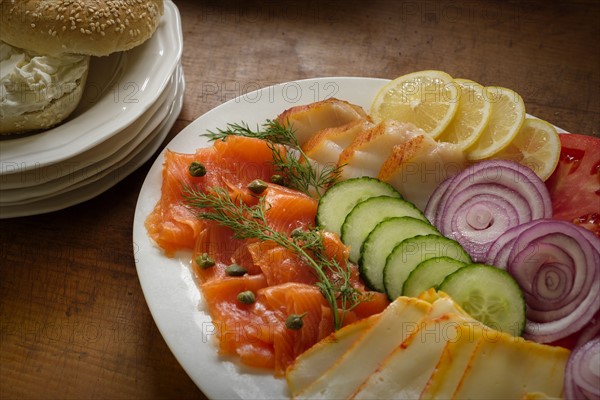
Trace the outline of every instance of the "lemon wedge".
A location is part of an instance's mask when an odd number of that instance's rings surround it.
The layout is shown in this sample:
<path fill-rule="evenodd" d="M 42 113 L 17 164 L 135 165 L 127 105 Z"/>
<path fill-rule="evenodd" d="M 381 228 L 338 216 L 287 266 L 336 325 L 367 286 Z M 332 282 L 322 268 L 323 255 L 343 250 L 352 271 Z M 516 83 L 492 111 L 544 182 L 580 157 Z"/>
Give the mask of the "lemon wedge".
<path fill-rule="evenodd" d="M 491 106 L 491 115 L 487 126 L 483 131 L 480 136 L 466 151 L 467 158 L 471 160 L 481 160 L 495 155 L 511 143 L 519 131 L 525 119 L 525 105 L 520 95 L 512 90 L 506 88 L 493 86 L 487 86 L 484 95 Z"/>
<path fill-rule="evenodd" d="M 370 115 L 376 124 L 386 119 L 391 119 L 407 123 L 411 123 L 420 128 L 434 138 L 441 134 L 454 117 L 458 108 L 459 89 L 450 75 L 441 71 L 427 70 L 412 73 L 398 77 L 387 84 L 376 95 L 371 106 Z"/>
<path fill-rule="evenodd" d="M 436 140 L 455 144 L 459 146 L 462 151 L 471 146 L 481 135 L 488 124 L 491 113 L 491 102 L 487 101 L 487 97 L 484 93 L 485 87 L 471 80 L 463 79 L 455 79 L 454 82 L 458 85 L 459 91 L 459 102 L 456 114 L 450 123 Z"/>
<path fill-rule="evenodd" d="M 494 155 L 494 158 L 511 160 L 517 162 L 530 168 L 543 180 L 548 179 L 555 169 L 559 161 L 561 146 L 559 135 L 554 126 L 543 120 L 532 118 L 526 118 L 521 128 L 516 136 L 509 145 L 498 153 Z"/>

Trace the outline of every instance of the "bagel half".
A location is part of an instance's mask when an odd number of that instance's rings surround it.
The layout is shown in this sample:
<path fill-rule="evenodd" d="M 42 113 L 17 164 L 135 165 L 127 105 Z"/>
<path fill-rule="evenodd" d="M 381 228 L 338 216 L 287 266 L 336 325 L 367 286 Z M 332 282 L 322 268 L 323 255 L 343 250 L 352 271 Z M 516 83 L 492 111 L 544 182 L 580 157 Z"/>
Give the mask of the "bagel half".
<path fill-rule="evenodd" d="M 26 60 L 50 58 L 54 60 L 69 60 L 74 55 L 87 57 L 85 68 L 76 78 L 64 79 L 64 74 L 54 72 L 56 68 L 34 65 L 42 70 L 42 74 L 33 71 L 29 79 L 23 79 L 21 74 L 29 68 L 22 65 L 27 61 L 13 62 L 13 50 L 1 51 L 2 70 L 0 74 L 0 134 L 4 135 L 51 128 L 66 119 L 77 106 L 82 96 L 88 72 L 90 56 L 105 56 L 116 52 L 129 50 L 143 43 L 153 35 L 157 28 L 164 10 L 163 0 L 0 0 L 0 37 L 3 44 L 22 51 Z M 66 88 L 62 97 L 53 96 L 34 104 L 39 108 L 32 108 L 28 95 L 44 99 L 48 87 Z M 66 72 L 70 67 L 66 64 L 59 66 Z M 34 77 L 43 81 L 30 84 Z M 23 93 L 16 92 L 22 87 Z"/>

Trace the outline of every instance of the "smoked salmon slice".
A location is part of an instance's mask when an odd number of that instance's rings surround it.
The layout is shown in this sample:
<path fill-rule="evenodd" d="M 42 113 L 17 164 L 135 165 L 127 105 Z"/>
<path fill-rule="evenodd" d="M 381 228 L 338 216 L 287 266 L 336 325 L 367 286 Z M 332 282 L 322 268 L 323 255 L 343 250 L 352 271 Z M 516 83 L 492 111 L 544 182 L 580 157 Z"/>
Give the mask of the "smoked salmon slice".
<path fill-rule="evenodd" d="M 253 262 L 252 256 L 248 249 L 249 241 L 234 238 L 233 232 L 228 228 L 224 227 L 213 221 L 203 221 L 203 226 L 200 233 L 197 238 L 193 253 L 192 262 L 195 269 L 198 280 L 202 283 L 227 277 L 226 268 L 232 264 L 236 264 L 245 268 L 249 274 L 257 274 L 261 272 L 260 268 Z M 214 265 L 207 268 L 202 268 L 198 263 L 198 259 L 204 253 L 214 261 Z"/>
<path fill-rule="evenodd" d="M 202 225 L 191 210 L 182 203 L 182 184 L 193 184 L 200 179 L 191 177 L 187 171 L 190 164 L 194 161 L 210 159 L 213 152 L 207 149 L 193 154 L 181 154 L 166 150 L 162 176 L 161 197 L 151 214 L 146 218 L 145 225 L 151 238 L 170 256 L 179 250 L 193 247 L 196 238 Z"/>
<path fill-rule="evenodd" d="M 316 286 L 298 283 L 290 283 L 268 287 L 263 274 L 239 277 L 228 277 L 221 280 L 214 280 L 202 285 L 202 290 L 213 320 L 214 332 L 218 338 L 219 352 L 223 355 L 237 355 L 247 365 L 263 368 L 273 368 L 277 374 L 281 375 L 290 363 L 300 354 L 333 331 L 333 324 L 330 311 L 325 300 Z M 293 330 L 286 327 L 285 321 L 291 314 L 304 315 L 302 329 Z M 256 302 L 251 305 L 242 304 L 237 298 L 239 292 L 252 290 L 256 295 Z"/>
<path fill-rule="evenodd" d="M 161 198 L 145 222 L 146 228 L 151 238 L 171 257 L 177 250 L 189 250 L 193 249 L 203 223 L 184 203 L 184 186 L 190 186 L 204 190 L 216 186 L 229 188 L 232 197 L 241 197 L 247 201 L 252 201 L 251 193 L 245 187 L 255 179 L 269 180 L 275 172 L 272 163 L 272 152 L 267 143 L 259 139 L 231 136 L 225 141 L 216 141 L 213 146 L 197 150 L 195 154 L 184 154 L 166 150 L 162 176 Z M 202 163 L 206 168 L 206 175 L 199 177 L 192 177 L 188 171 L 189 165 L 194 161 Z"/>
<path fill-rule="evenodd" d="M 268 287 L 263 275 L 258 274 L 239 277 L 228 277 L 217 280 L 212 280 L 200 286 L 211 316 L 214 329 L 208 331 L 217 338 L 219 354 L 226 356 L 238 355 L 242 362 L 247 365 L 260 368 L 275 368 L 275 356 L 272 344 L 273 340 L 270 323 L 254 312 L 255 306 L 243 304 L 237 300 L 237 296 L 240 292 L 247 291 L 257 292 L 262 288 Z"/>
<path fill-rule="evenodd" d="M 287 368 L 299 355 L 334 331 L 333 313 L 319 287 L 315 285 L 319 280 L 310 264 L 302 256 L 269 240 L 238 239 L 230 228 L 222 226 L 216 221 L 201 219 L 197 213 L 203 210 L 193 210 L 186 203 L 185 187 L 192 186 L 195 190 L 208 191 L 215 187 L 226 188 L 231 197 L 248 205 L 264 204 L 267 224 L 274 232 L 290 237 L 298 230 L 314 229 L 318 200 L 296 190 L 269 183 L 264 191 L 258 194 L 248 190 L 248 184 L 257 178 L 269 182 L 272 175 L 276 173 L 272 164 L 272 148 L 266 142 L 253 138 L 230 136 L 224 141 L 216 141 L 212 147 L 200 149 L 193 154 L 185 154 L 166 151 L 163 169 L 163 183 L 160 199 L 145 223 L 150 236 L 170 257 L 180 250 L 192 250 L 191 263 L 213 324 L 219 355 L 238 357 L 243 364 L 254 367 L 271 369 L 278 376 L 282 376 Z M 322 232 L 325 255 L 343 268 L 350 268 L 349 285 L 357 289 L 370 299 L 344 314 L 344 325 L 383 311 L 389 303 L 384 294 L 367 292 L 359 277 L 358 267 L 348 262 L 348 249 L 334 233 Z M 207 173 L 201 177 L 192 177 L 187 170 L 193 161 L 204 163 Z M 289 315 L 302 315 L 302 328 L 290 329 L 285 325 Z M 243 276 L 229 276 L 225 270 L 232 264 L 237 264 L 246 270 Z M 237 295 L 251 290 L 256 300 L 250 304 L 240 301 Z M 326 270 L 325 274 L 334 282 L 340 279 L 339 271 Z M 208 255 L 215 264 L 202 267 L 199 256 Z"/>
<path fill-rule="evenodd" d="M 279 233 L 289 234 L 296 229 L 307 229 L 314 224 L 318 204 L 317 200 L 296 190 L 277 185 L 269 185 L 264 194 L 264 200 L 267 209 L 265 213 L 269 226 Z"/>
<path fill-rule="evenodd" d="M 202 282 L 225 277 L 225 269 L 230 265 L 235 263 L 245 268 L 251 274 L 258 273 L 262 270 L 255 264 L 259 261 L 266 268 L 262 272 L 266 274 L 269 285 L 291 281 L 310 283 L 314 283 L 314 278 L 309 282 L 308 276 L 313 276 L 308 267 L 299 268 L 289 251 L 279 248 L 273 249 L 273 243 L 268 242 L 260 243 L 249 240 L 240 240 L 235 238 L 231 230 L 223 227 L 212 221 L 205 221 L 194 246 L 193 259 L 205 253 L 214 260 L 215 264 L 212 268 L 202 269 L 196 264 L 198 268 L 197 274 Z M 288 235 L 295 229 L 307 229 L 314 224 L 317 205 L 316 200 L 297 191 L 277 185 L 269 185 L 262 195 L 265 203 L 265 216 L 269 225 L 274 231 Z M 247 203 L 254 203 L 258 201 L 256 196 L 248 198 Z M 275 278 L 275 274 L 281 275 L 289 274 L 287 278 Z M 278 267 L 266 269 L 272 265 Z"/>

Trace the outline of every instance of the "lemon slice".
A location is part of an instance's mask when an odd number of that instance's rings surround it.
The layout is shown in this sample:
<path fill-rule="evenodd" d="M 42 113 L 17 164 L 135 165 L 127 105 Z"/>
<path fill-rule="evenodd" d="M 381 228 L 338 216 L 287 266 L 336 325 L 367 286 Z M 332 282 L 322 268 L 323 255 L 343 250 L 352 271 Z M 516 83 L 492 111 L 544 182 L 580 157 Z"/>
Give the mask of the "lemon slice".
<path fill-rule="evenodd" d="M 559 161 L 560 156 L 561 144 L 559 136 L 554 126 L 543 120 L 532 118 L 526 118 L 521 128 L 516 136 L 510 144 L 494 156 L 494 158 L 505 159 L 515 161 L 532 169 L 542 180 L 546 180 L 554 171 Z"/>
<path fill-rule="evenodd" d="M 491 113 L 489 122 L 479 138 L 466 151 L 467 158 L 471 160 L 478 160 L 490 157 L 499 152 L 509 144 L 515 138 L 525 119 L 525 107 L 521 96 L 509 89 L 501 87 L 487 87 L 483 93 L 486 99 L 491 105 Z"/>
<path fill-rule="evenodd" d="M 463 151 L 470 146 L 479 138 L 484 130 L 487 126 L 491 115 L 491 104 L 484 93 L 485 89 L 483 86 L 471 80 L 463 79 L 455 79 L 454 82 L 459 86 L 459 100 L 458 109 L 455 116 L 447 127 L 436 140 L 452 143 L 458 145 Z"/>
<path fill-rule="evenodd" d="M 441 71 L 427 70 L 401 76 L 388 83 L 376 95 L 371 106 L 371 117 L 377 123 L 389 119 L 411 123 L 422 129 L 434 138 L 441 134 L 453 118 L 458 108 L 458 88 L 450 75 Z"/>

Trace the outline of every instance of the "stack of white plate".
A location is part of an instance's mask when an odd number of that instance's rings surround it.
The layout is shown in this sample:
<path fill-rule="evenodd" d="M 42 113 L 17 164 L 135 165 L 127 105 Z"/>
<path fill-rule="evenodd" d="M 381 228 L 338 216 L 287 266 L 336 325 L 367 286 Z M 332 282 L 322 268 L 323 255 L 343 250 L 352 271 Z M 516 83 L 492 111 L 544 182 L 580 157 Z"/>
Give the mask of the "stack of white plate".
<path fill-rule="evenodd" d="M 52 129 L 31 135 L 0 138 L 0 219 L 38 214 L 62 209 L 94 197 L 113 186 L 139 167 L 156 152 L 168 134 L 181 110 L 184 90 L 184 78 L 180 60 L 182 51 L 182 32 L 179 12 L 171 1 L 166 1 L 164 14 L 157 30 L 151 38 L 143 44 L 129 51 L 92 59 L 84 94 L 78 109 L 62 124 Z"/>

